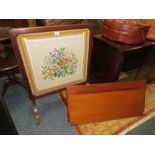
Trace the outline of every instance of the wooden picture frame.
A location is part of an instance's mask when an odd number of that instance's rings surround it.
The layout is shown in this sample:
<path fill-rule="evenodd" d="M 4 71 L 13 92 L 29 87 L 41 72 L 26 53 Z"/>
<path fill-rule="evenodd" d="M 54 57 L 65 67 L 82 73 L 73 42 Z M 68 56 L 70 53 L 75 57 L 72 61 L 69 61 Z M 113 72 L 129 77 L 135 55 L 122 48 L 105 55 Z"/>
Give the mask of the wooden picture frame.
<path fill-rule="evenodd" d="M 49 94 L 64 88 L 69 85 L 77 84 L 86 82 L 89 73 L 89 69 L 90 57 L 92 45 L 92 24 L 81 24 L 79 25 L 69 25 L 42 27 L 23 28 L 19 28 L 10 30 L 10 36 L 11 40 L 16 56 L 17 60 L 25 82 L 29 95 L 31 99 L 35 99 Z"/>

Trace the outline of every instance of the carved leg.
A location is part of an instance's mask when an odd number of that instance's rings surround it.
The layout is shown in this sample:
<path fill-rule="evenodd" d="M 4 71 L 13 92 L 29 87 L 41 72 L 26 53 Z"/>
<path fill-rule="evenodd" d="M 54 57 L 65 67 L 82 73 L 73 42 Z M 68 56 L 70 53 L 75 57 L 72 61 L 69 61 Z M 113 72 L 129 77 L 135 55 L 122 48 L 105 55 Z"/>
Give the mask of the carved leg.
<path fill-rule="evenodd" d="M 23 80 L 19 80 L 16 76 L 14 72 L 12 74 L 12 80 L 14 84 L 18 84 L 25 88 L 26 88 L 25 84 Z"/>
<path fill-rule="evenodd" d="M 32 99 L 33 110 L 34 112 L 35 117 L 37 124 L 40 124 L 41 120 L 40 119 L 40 113 L 38 111 L 35 101 L 35 99 Z"/>
<path fill-rule="evenodd" d="M 9 86 L 10 87 L 12 85 L 18 84 L 25 88 L 26 88 L 24 82 L 25 81 L 20 80 L 16 77 L 14 72 L 13 71 L 7 74 L 7 79 L 3 85 L 2 94 L 4 96 Z"/>

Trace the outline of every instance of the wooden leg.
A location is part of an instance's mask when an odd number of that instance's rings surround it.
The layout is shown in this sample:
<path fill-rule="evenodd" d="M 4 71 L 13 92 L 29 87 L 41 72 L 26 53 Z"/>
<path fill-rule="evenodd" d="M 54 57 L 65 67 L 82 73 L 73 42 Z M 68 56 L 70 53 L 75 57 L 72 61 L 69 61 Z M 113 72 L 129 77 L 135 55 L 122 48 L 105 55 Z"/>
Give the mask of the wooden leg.
<path fill-rule="evenodd" d="M 7 74 L 7 79 L 3 85 L 2 88 L 3 86 L 2 93 L 3 97 L 7 91 L 8 87 L 10 87 L 12 85 L 18 84 L 25 88 L 26 88 L 24 82 L 21 80 L 20 80 L 16 77 L 14 72 L 13 71 Z"/>
<path fill-rule="evenodd" d="M 26 88 L 25 84 L 23 80 L 19 80 L 16 76 L 14 72 L 12 74 L 12 80 L 11 78 L 12 83 L 21 85 L 22 87 Z"/>
<path fill-rule="evenodd" d="M 24 81 L 18 79 L 16 76 L 14 71 L 11 71 L 7 73 L 7 79 L 3 85 L 2 88 L 2 95 L 4 96 L 7 91 L 8 87 L 10 87 L 12 85 L 18 84 L 25 88 L 26 88 Z M 34 112 L 35 117 L 37 124 L 40 124 L 41 120 L 40 122 L 40 113 L 38 111 L 35 101 L 35 99 L 32 99 L 33 110 Z"/>
<path fill-rule="evenodd" d="M 32 99 L 33 111 L 34 111 L 35 119 L 38 125 L 39 123 L 40 125 L 41 120 L 40 119 L 40 113 L 38 111 L 36 104 L 35 99 Z"/>

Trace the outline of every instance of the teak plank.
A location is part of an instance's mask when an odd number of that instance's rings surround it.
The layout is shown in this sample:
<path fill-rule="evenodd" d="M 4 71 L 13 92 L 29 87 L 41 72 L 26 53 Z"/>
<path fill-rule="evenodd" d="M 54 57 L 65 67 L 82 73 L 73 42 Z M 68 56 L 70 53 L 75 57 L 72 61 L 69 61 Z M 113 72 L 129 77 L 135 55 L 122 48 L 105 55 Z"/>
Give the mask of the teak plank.
<path fill-rule="evenodd" d="M 121 82 L 102 84 L 81 85 L 71 86 L 67 88 L 67 104 L 69 120 L 71 124 L 82 124 L 91 122 L 95 122 L 108 120 L 124 118 L 134 116 L 138 116 L 142 115 L 144 110 L 145 90 L 146 84 L 145 86 L 145 81 L 133 81 L 129 82 Z"/>

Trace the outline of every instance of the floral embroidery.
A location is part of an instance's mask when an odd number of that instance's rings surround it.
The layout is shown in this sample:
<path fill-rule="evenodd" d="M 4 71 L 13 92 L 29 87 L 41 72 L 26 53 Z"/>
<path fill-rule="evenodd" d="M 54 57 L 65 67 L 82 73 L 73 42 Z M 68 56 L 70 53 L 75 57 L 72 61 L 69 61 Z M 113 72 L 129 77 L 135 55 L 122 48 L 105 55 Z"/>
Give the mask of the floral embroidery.
<path fill-rule="evenodd" d="M 60 49 L 53 48 L 55 49 L 51 52 L 50 52 L 48 56 L 46 56 L 43 62 L 44 65 L 42 67 L 42 73 L 43 77 L 45 80 L 48 79 L 54 80 L 56 78 L 65 77 L 66 75 L 68 76 L 74 74 L 76 72 L 78 59 L 77 59 L 75 54 L 72 51 L 72 50 L 65 47 L 63 48 L 58 48 Z"/>

